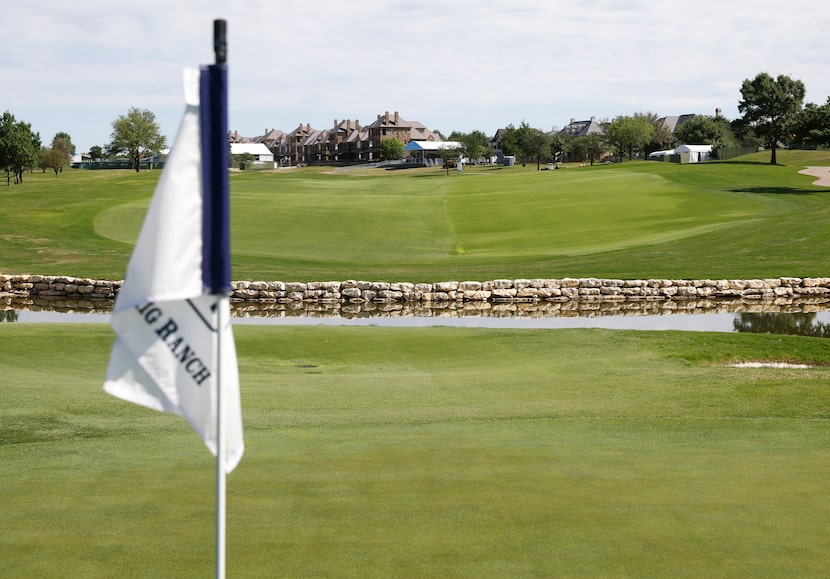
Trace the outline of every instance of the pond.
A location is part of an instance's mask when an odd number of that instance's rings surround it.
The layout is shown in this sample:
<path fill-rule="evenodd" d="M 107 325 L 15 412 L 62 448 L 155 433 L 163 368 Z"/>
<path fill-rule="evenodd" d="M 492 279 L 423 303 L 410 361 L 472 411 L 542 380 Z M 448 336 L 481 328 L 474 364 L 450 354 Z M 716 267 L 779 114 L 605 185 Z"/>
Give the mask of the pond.
<path fill-rule="evenodd" d="M 365 303 L 361 304 L 296 304 L 232 302 L 232 320 L 235 325 L 337 325 L 346 326 L 528 328 L 545 329 L 586 328 L 770 333 L 830 337 L 830 301 L 822 299 L 790 300 L 769 302 L 736 300 L 690 300 L 676 301 L 596 302 L 473 304 L 442 303 L 429 307 L 422 305 Z M 107 300 L 81 301 L 12 298 L 0 297 L 0 322 L 33 323 L 108 323 L 113 303 Z"/>

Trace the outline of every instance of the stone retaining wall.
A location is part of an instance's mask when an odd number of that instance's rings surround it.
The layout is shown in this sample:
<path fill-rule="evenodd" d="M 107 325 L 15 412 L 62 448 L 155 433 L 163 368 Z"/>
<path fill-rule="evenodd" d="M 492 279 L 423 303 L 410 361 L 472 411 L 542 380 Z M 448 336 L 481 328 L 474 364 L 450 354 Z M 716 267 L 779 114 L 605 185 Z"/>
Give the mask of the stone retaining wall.
<path fill-rule="evenodd" d="M 249 302 L 342 304 L 385 303 L 420 303 L 427 304 L 440 302 L 473 303 L 523 303 L 585 301 L 610 302 L 714 299 L 769 300 L 793 298 L 830 298 L 830 278 L 777 277 L 765 279 L 676 280 L 666 279 L 631 280 L 591 278 L 539 279 L 500 279 L 488 281 L 449 281 L 433 283 L 375 282 L 353 280 L 322 282 L 239 281 L 232 284 L 231 300 Z M 113 299 L 117 294 L 122 282 L 61 276 L 19 275 L 0 275 L 0 294 L 52 298 Z"/>

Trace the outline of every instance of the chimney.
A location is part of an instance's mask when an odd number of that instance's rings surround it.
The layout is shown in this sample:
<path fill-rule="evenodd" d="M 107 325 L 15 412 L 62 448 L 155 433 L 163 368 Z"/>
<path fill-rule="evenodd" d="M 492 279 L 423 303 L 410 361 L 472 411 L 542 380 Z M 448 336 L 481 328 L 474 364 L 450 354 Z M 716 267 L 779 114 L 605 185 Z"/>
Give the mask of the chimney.
<path fill-rule="evenodd" d="M 595 116 L 591 116 L 590 120 L 593 122 L 596 122 L 596 118 Z"/>
<path fill-rule="evenodd" d="M 385 113 L 385 124 L 389 125 L 389 113 L 387 110 Z"/>
<path fill-rule="evenodd" d="M 575 118 L 571 118 L 570 121 L 571 124 L 575 123 L 576 118 L 575 120 Z"/>
<path fill-rule="evenodd" d="M 306 125 L 306 132 L 309 133 L 310 131 L 310 125 L 308 122 Z"/>
<path fill-rule="evenodd" d="M 346 127 L 347 133 L 350 133 L 352 128 L 351 125 L 351 120 L 349 120 L 347 119 L 346 123 Z"/>
<path fill-rule="evenodd" d="M 394 123 L 397 127 L 399 124 L 399 116 L 398 111 L 395 111 L 394 114 Z"/>
<path fill-rule="evenodd" d="M 337 119 L 335 117 L 334 121 L 334 125 L 332 126 L 336 127 L 338 123 Z"/>
<path fill-rule="evenodd" d="M 720 118 L 722 113 L 721 109 L 720 108 L 716 108 L 715 113 L 716 118 Z"/>
<path fill-rule="evenodd" d="M 358 119 L 355 119 L 355 129 L 356 131 L 360 131 L 360 124 Z"/>

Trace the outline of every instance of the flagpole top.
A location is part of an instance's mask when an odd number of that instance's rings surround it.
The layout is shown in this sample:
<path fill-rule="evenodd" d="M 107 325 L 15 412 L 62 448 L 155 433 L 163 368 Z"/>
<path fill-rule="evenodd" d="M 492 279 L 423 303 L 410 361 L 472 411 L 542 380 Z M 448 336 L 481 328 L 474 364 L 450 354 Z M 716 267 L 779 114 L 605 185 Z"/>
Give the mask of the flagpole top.
<path fill-rule="evenodd" d="M 227 24 L 226 20 L 222 19 L 214 20 L 214 42 L 215 64 L 220 65 L 225 64 L 227 59 L 227 42 L 226 38 Z"/>

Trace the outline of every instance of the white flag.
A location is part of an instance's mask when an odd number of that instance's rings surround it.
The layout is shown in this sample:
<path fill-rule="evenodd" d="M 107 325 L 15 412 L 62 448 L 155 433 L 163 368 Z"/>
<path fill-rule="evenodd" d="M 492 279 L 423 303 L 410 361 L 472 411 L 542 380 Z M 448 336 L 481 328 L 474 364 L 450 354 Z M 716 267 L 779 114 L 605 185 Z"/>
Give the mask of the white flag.
<path fill-rule="evenodd" d="M 244 451 L 237 362 L 227 300 L 205 292 L 203 279 L 203 213 L 203 177 L 200 118 L 200 71 L 185 71 L 185 98 L 187 105 L 176 139 L 161 176 L 128 266 L 124 282 L 116 300 L 111 322 L 116 335 L 103 390 L 124 400 L 185 417 L 213 454 L 217 455 L 217 407 L 221 405 L 226 454 L 223 469 L 229 473 L 237 465 Z"/>

